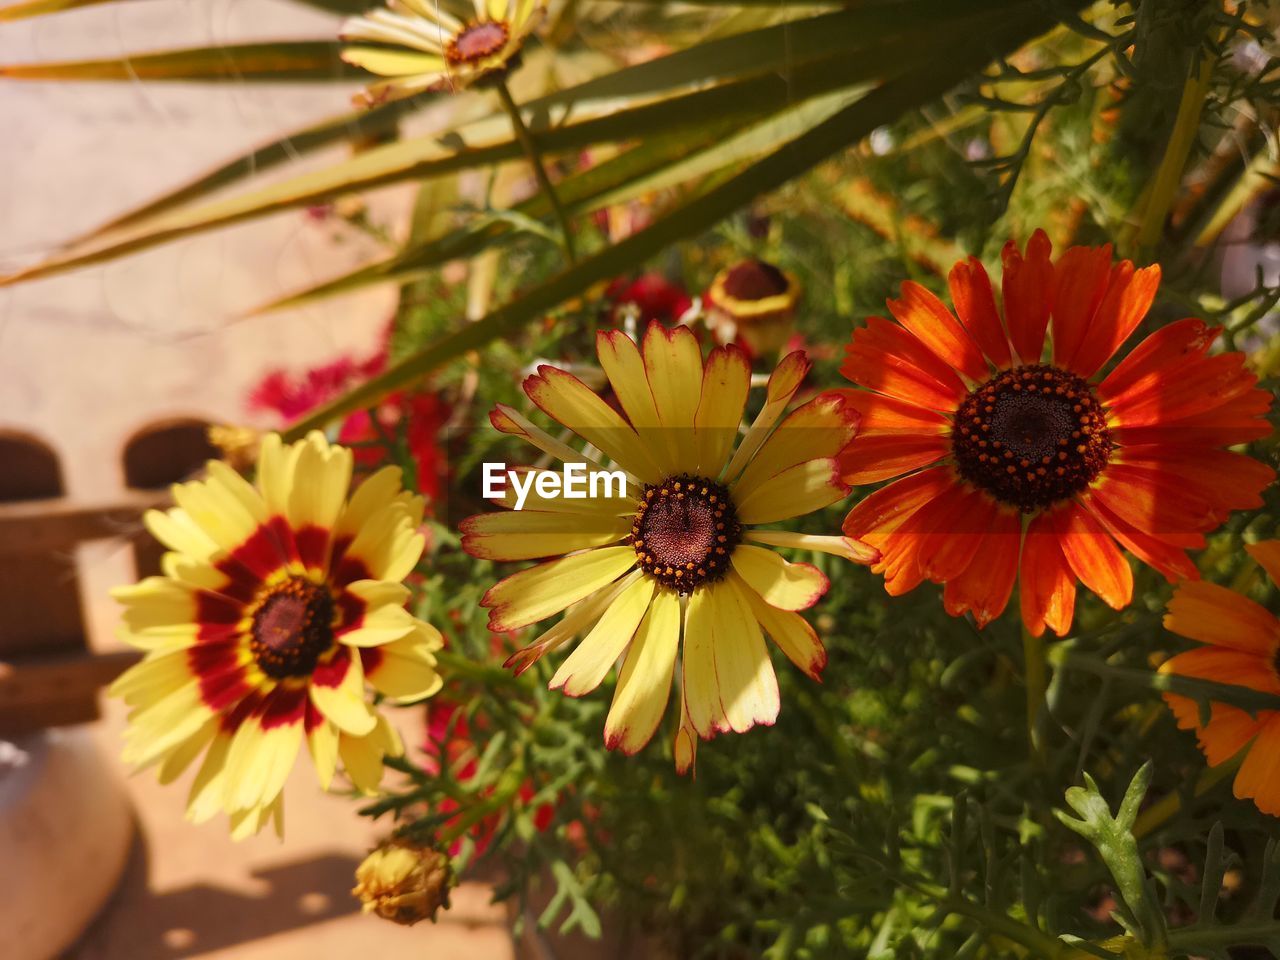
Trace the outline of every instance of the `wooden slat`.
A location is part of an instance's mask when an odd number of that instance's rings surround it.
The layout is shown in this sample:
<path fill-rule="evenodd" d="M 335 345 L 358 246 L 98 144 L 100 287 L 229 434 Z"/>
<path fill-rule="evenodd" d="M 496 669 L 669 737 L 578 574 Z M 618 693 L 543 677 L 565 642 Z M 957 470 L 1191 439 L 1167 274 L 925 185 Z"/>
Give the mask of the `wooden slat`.
<path fill-rule="evenodd" d="M 84 653 L 60 657 L 30 658 L 15 664 L 0 663 L 0 737 L 43 728 L 90 721 L 97 718 L 96 698 L 98 690 L 109 683 L 142 656 L 135 651 L 123 651 L 103 654 Z"/>
<path fill-rule="evenodd" d="M 104 505 L 86 505 L 66 499 L 60 499 L 0 504 L 0 554 L 34 555 L 67 549 L 82 541 L 120 537 L 134 538 L 145 535 L 140 519 L 147 508 L 165 505 L 168 501 L 167 494 L 139 490 Z"/>

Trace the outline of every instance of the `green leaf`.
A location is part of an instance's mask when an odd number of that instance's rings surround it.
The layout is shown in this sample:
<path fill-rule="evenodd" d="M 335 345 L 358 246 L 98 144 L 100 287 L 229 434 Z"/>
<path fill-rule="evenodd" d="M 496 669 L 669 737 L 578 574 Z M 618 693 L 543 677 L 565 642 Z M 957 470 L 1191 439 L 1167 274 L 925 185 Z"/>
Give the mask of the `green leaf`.
<path fill-rule="evenodd" d="M 342 62 L 338 55 L 343 45 L 337 41 L 318 40 L 239 44 L 137 54 L 114 59 L 0 65 L 0 78 L 24 80 L 118 81 L 148 80 L 159 81 L 266 81 L 291 82 L 310 80 L 349 80 L 368 75 Z"/>
<path fill-rule="evenodd" d="M 645 229 L 568 269 L 475 322 L 467 324 L 396 363 L 384 373 L 308 415 L 287 431 L 287 437 L 296 438 L 349 412 L 373 405 L 383 396 L 422 377 L 443 364 L 500 337 L 510 336 L 535 318 L 599 282 L 629 270 L 674 243 L 701 232 L 755 198 L 774 189 L 907 111 L 940 95 L 992 57 L 1007 52 L 1051 25 L 1044 15 L 1030 8 L 1021 17 L 1012 17 L 986 35 L 985 42 L 962 46 L 950 60 L 929 62 L 885 84 L 735 176 L 676 209 Z"/>

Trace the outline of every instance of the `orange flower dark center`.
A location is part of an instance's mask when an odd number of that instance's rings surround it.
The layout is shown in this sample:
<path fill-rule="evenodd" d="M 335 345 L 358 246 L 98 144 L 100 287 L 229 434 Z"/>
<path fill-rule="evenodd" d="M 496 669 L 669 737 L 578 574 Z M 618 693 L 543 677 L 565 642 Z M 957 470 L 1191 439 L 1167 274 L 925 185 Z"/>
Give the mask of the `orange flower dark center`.
<path fill-rule="evenodd" d="M 725 293 L 737 300 L 748 301 L 763 300 L 786 293 L 789 286 L 788 278 L 776 267 L 763 261 L 753 259 L 744 261 L 729 269 L 723 280 L 722 286 Z"/>
<path fill-rule="evenodd" d="M 507 42 L 509 34 L 508 25 L 502 21 L 484 21 L 468 25 L 450 41 L 445 51 L 447 60 L 454 64 L 473 63 L 491 56 L 499 52 Z"/>
<path fill-rule="evenodd" d="M 953 453 L 961 476 L 1001 501 L 1028 513 L 1068 498 L 1087 487 L 1107 465 L 1113 446 L 1103 407 L 1085 380 L 1066 370 L 1046 365 L 1028 365 L 1004 371 L 970 393 L 958 410 L 952 433 Z"/>
<path fill-rule="evenodd" d="M 276 679 L 311 675 L 320 656 L 332 646 L 334 607 L 332 595 L 327 588 L 302 577 L 293 577 L 277 586 L 262 600 L 253 616 L 250 645 L 253 656 L 264 673 Z"/>
<path fill-rule="evenodd" d="M 665 587 L 686 595 L 703 584 L 719 580 L 727 572 L 730 554 L 741 541 L 741 527 L 726 488 L 706 478 L 682 474 L 646 486 L 629 537 L 642 570 Z"/>

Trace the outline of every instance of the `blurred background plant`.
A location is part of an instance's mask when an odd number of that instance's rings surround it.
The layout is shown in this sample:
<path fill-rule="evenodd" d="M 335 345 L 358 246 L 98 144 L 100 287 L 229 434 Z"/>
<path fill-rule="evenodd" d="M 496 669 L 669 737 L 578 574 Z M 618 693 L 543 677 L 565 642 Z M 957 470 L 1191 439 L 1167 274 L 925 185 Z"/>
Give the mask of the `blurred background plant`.
<path fill-rule="evenodd" d="M 554 932 L 639 940 L 676 957 L 1232 957 L 1280 956 L 1276 821 L 1230 795 L 1230 766 L 1210 770 L 1159 699 L 1158 663 L 1186 645 L 1160 627 L 1169 586 L 1140 567 L 1133 606 L 1120 614 L 1082 598 L 1074 635 L 1050 645 L 1047 703 L 1028 718 L 1021 636 L 1015 613 L 982 630 L 945 616 L 936 588 L 895 600 L 865 571 L 842 569 L 816 614 L 831 659 L 820 686 L 785 669 L 778 726 L 705 745 L 694 781 L 674 777 L 668 728 L 638 757 L 609 755 L 598 736 L 608 698 L 549 694 L 545 664 L 516 679 L 498 666 L 520 638 L 489 634 L 478 600 L 499 571 L 460 552 L 453 522 L 480 508 L 479 464 L 516 451 L 483 421 L 495 401 L 526 408 L 518 383 L 537 357 L 570 366 L 591 355 L 595 330 L 656 319 L 717 336 L 705 294 L 719 271 L 752 256 L 793 277 L 804 295 L 781 349 L 809 349 L 812 389 L 833 386 L 847 335 L 911 277 L 944 294 L 947 268 L 965 252 L 993 261 L 1005 240 L 1044 225 L 1056 244 L 1113 242 L 1121 255 L 1162 264 L 1165 280 L 1144 332 L 1187 314 L 1218 322 L 1272 390 L 1280 360 L 1280 277 L 1277 17 L 1265 4 L 1178 0 L 866 0 L 851 2 L 557 2 L 508 81 L 527 139 L 491 91 L 438 92 L 337 115 L 221 165 L 0 282 L 21 283 L 291 207 L 345 220 L 384 243 L 382 258 L 266 305 L 258 313 L 386 283 L 401 290 L 384 353 L 272 374 L 246 402 L 275 413 L 294 436 L 322 424 L 362 451 L 361 463 L 396 462 L 432 500 L 431 545 L 415 588 L 417 613 L 446 630 L 446 688 L 424 719 L 422 748 L 396 763 L 402 784 L 363 811 L 410 839 L 449 852 L 455 872 L 496 871 L 519 924 Z M 310 41 L 147 53 L 123 60 L 0 67 L 0 77 L 35 80 L 144 78 L 245 83 L 354 78 L 332 36 Z M 1235 517 L 1197 558 L 1202 573 L 1280 611 L 1280 598 L 1239 547 L 1276 533 L 1277 494 L 1260 511 Z M 408 180 L 419 187 L 407 230 L 369 220 L 361 192 Z M 1280 703 L 1224 686 L 1188 680 L 1181 691 L 1258 710 Z M 1 22 L 108 0 L 23 0 L 0 9 Z M 345 140 L 351 151 L 337 163 L 299 167 L 296 159 Z M 814 533 L 837 528 L 848 504 L 806 520 Z M 304 0 L 347 15 L 362 12 L 365 0 Z M 553 184 L 558 204 L 537 187 L 529 151 Z M 577 257 L 564 246 L 556 205 L 566 211 Z M 1275 441 L 1263 440 L 1251 452 L 1274 465 Z"/>

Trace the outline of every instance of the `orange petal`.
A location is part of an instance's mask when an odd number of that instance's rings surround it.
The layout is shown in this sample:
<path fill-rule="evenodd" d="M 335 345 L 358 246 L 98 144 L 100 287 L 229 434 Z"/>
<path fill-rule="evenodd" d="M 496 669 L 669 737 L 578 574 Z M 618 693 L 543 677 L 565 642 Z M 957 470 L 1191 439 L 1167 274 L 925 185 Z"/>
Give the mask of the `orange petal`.
<path fill-rule="evenodd" d="M 1203 413 L 1224 405 L 1253 390 L 1257 377 L 1244 368 L 1244 356 L 1239 353 L 1228 353 L 1200 359 L 1195 362 L 1181 365 L 1176 371 L 1163 376 L 1154 376 L 1109 403 L 1111 418 L 1120 427 L 1135 427 L 1169 424 L 1185 417 Z"/>
<path fill-rule="evenodd" d="M 1071 363 L 1083 344 L 1093 336 L 1092 325 L 1094 316 L 1106 293 L 1111 273 L 1112 250 L 1110 244 L 1100 247 L 1074 246 L 1065 251 L 1054 265 L 1054 289 L 1052 313 L 1053 355 L 1055 364 L 1075 370 Z"/>
<path fill-rule="evenodd" d="M 958 576 L 947 581 L 944 588 L 944 607 L 951 616 L 960 616 L 971 611 L 979 628 L 984 627 L 1002 614 L 1009 601 L 1017 574 L 1022 534 L 1021 515 L 1015 510 L 999 506 L 992 518 L 991 527 L 979 546 L 967 568 Z"/>
<path fill-rule="evenodd" d="M 905 281 L 901 287 L 901 299 L 887 301 L 892 314 L 932 352 L 970 380 L 976 382 L 985 381 L 990 372 L 981 350 L 939 298 L 923 286 L 913 281 Z"/>
<path fill-rule="evenodd" d="M 1280 713 L 1268 711 L 1265 722 L 1234 781 L 1234 795 L 1239 799 L 1252 798 L 1261 812 L 1274 816 L 1280 816 Z"/>
<path fill-rule="evenodd" d="M 1253 544 L 1247 544 L 1245 548 L 1252 558 L 1263 567 L 1274 584 L 1280 584 L 1280 540 L 1269 540 Z"/>
<path fill-rule="evenodd" d="M 935 436 L 890 436 L 860 437 L 848 445 L 838 457 L 843 481 L 849 484 L 868 484 L 900 475 L 937 462 L 949 453 L 949 437 Z"/>
<path fill-rule="evenodd" d="M 1041 513 L 1030 522 L 1024 542 L 1020 568 L 1020 601 L 1022 618 L 1028 630 L 1035 636 L 1042 636 L 1047 625 L 1061 636 L 1069 632 L 1073 617 L 1076 588 L 1075 579 L 1062 552 L 1052 521 L 1047 513 Z"/>
<path fill-rule="evenodd" d="M 955 483 L 948 469 L 934 468 L 911 475 L 873 492 L 854 507 L 847 516 L 843 525 L 843 534 L 860 540 L 866 540 L 870 537 L 880 540 L 926 503 Z"/>
<path fill-rule="evenodd" d="M 1193 549 L 1204 546 L 1200 532 L 1217 526 L 1225 516 L 1206 501 L 1165 472 L 1122 463 L 1113 463 L 1108 466 L 1091 491 L 1093 498 L 1136 529 L 1176 545 Z"/>
<path fill-rule="evenodd" d="M 997 309 L 990 279 L 980 260 L 972 256 L 966 261 L 955 263 L 948 278 L 951 297 L 960 321 L 990 361 L 996 366 L 1002 368 L 1011 365 L 1011 356 L 1007 337 Z"/>
<path fill-rule="evenodd" d="M 1171 583 L 1184 579 L 1198 579 L 1199 571 L 1181 548 L 1142 531 L 1121 519 L 1093 496 L 1093 491 L 1088 490 L 1079 499 L 1123 547 L 1159 572 Z"/>
<path fill-rule="evenodd" d="M 858 412 L 861 418 L 859 425 L 859 436 L 866 436 L 890 434 L 944 434 L 949 431 L 950 421 L 943 415 L 911 403 L 865 390 L 851 389 L 837 389 L 829 392 L 840 395 L 850 407 Z"/>
<path fill-rule="evenodd" d="M 945 542 L 956 537 L 965 538 L 964 548 L 977 546 L 972 528 L 967 526 L 966 515 L 971 509 L 970 502 L 978 492 L 966 485 L 953 483 L 941 491 L 901 523 L 883 540 L 881 562 L 873 567 L 873 572 L 884 572 L 886 592 L 896 596 L 915 588 L 927 574 L 931 557 Z"/>
<path fill-rule="evenodd" d="M 1003 270 L 1002 285 L 1006 324 L 1014 350 L 1022 363 L 1038 363 L 1041 358 L 1044 340 L 1052 305 L 1054 268 L 1050 260 L 1051 244 L 1043 230 L 1037 230 L 1028 242 L 1025 258 L 1011 240 L 1002 251 Z"/>
<path fill-rule="evenodd" d="M 888 396 L 946 413 L 954 412 L 967 394 L 967 389 L 952 368 L 938 358 L 907 330 L 883 318 L 868 318 L 867 325 L 854 331 L 841 372 L 847 378 L 858 385 Z"/>
<path fill-rule="evenodd" d="M 1090 589 L 1114 609 L 1122 609 L 1132 600 L 1133 578 L 1129 564 L 1106 529 L 1079 504 L 1073 502 L 1050 515 L 1059 536 L 1059 545 L 1068 564 L 1076 576 Z"/>
<path fill-rule="evenodd" d="M 1169 371 L 1206 354 L 1221 329 L 1210 327 L 1200 320 L 1189 318 L 1164 326 L 1150 335 L 1131 351 L 1099 385 L 1098 392 L 1100 399 L 1110 404 L 1124 397 L 1126 393 L 1148 379 L 1167 376 Z"/>
<path fill-rule="evenodd" d="M 1086 378 L 1092 376 L 1125 342 L 1148 312 L 1160 284 L 1161 272 L 1158 263 L 1135 271 L 1130 261 L 1123 261 L 1113 270 L 1110 286 L 1096 313 L 1089 335 L 1081 344 L 1078 351 L 1069 362 L 1069 367 Z"/>
<path fill-rule="evenodd" d="M 1274 657 L 1280 644 L 1280 623 L 1268 610 L 1249 598 L 1219 585 L 1197 581 L 1188 581 L 1178 585 L 1168 604 L 1164 620 L 1165 628 L 1184 637 L 1240 652 L 1264 661 Z"/>
<path fill-rule="evenodd" d="M 1122 447 L 1115 456 L 1116 461 L 1167 473 L 1172 479 L 1188 485 L 1196 494 L 1221 511 L 1256 508 L 1262 505 L 1261 491 L 1275 479 L 1275 470 L 1247 456 L 1229 451 L 1205 448 L 1196 444 L 1148 444 Z"/>

